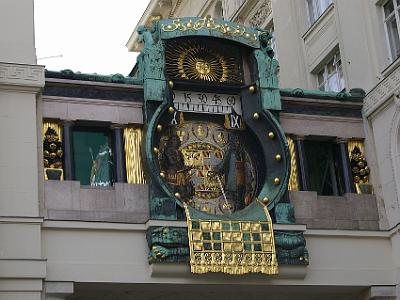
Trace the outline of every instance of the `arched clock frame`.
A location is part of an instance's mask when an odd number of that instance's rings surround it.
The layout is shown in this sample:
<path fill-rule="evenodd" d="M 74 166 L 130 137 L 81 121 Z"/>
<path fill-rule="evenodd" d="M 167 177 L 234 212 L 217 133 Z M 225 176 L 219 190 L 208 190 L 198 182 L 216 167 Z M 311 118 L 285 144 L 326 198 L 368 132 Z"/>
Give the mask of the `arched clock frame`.
<path fill-rule="evenodd" d="M 211 18 L 197 19 L 186 18 L 174 20 L 163 20 L 153 24 L 152 33 L 142 28 L 138 30 L 145 45 L 139 60 L 141 67 L 144 84 L 145 106 L 144 110 L 145 120 L 145 134 L 143 150 L 152 200 L 160 211 L 160 206 L 171 206 L 171 200 L 182 207 L 182 200 L 171 188 L 163 176 L 158 157 L 162 130 L 166 126 L 165 117 L 173 107 L 172 95 L 176 89 L 186 89 L 199 91 L 200 82 L 189 78 L 171 78 L 166 66 L 180 62 L 169 61 L 165 54 L 166 44 L 185 38 L 188 44 L 191 40 L 205 37 L 216 42 L 226 40 L 227 43 L 234 41 L 247 65 L 247 79 L 245 74 L 243 81 L 230 84 L 225 82 L 215 82 L 211 85 L 207 85 L 203 91 L 207 92 L 217 90 L 228 93 L 233 90 L 240 95 L 242 112 L 242 118 L 248 130 L 252 132 L 261 148 L 263 166 L 257 165 L 264 170 L 265 175 L 258 184 L 257 192 L 253 200 L 245 209 L 232 213 L 229 218 L 242 218 L 247 215 L 253 216 L 257 215 L 261 205 L 266 205 L 271 211 L 283 197 L 286 191 L 290 172 L 290 165 L 287 142 L 281 127 L 276 117 L 276 113 L 280 110 L 280 101 L 276 70 L 278 66 L 277 62 L 273 59 L 267 44 L 269 37 L 267 33 L 243 27 L 233 23 L 218 24 Z M 157 213 L 153 213 L 153 217 L 158 218 Z M 159 217 L 164 218 L 162 212 Z M 175 219 L 167 216 L 166 219 Z"/>

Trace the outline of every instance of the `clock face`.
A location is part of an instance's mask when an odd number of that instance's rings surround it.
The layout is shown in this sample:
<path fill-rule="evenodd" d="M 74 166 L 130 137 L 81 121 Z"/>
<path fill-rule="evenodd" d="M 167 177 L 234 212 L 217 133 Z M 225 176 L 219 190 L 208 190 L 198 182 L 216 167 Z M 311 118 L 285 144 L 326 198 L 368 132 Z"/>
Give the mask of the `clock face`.
<path fill-rule="evenodd" d="M 173 105 L 165 114 L 162 128 L 160 135 L 158 157 L 161 174 L 172 192 L 182 201 L 201 211 L 212 214 L 228 214 L 236 212 L 248 206 L 253 200 L 258 187 L 259 173 L 256 165 L 258 161 L 257 144 L 251 133 L 245 127 L 241 119 L 241 110 L 240 97 L 236 95 L 215 94 L 207 93 L 193 93 L 176 90 Z"/>

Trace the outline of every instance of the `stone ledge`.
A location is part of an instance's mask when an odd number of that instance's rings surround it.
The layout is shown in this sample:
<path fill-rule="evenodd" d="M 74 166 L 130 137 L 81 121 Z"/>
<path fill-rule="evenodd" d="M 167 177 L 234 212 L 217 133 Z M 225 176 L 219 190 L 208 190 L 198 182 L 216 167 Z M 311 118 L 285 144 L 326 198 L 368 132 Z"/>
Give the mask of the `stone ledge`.
<path fill-rule="evenodd" d="M 44 213 L 47 219 L 56 220 L 90 221 L 131 223 L 145 223 L 149 218 L 148 195 L 148 189 L 147 185 L 117 183 L 111 188 L 82 187 L 78 181 L 55 181 L 47 180 L 44 185 L 44 203 L 45 209 Z"/>
<path fill-rule="evenodd" d="M 290 192 L 290 202 L 294 205 L 295 211 L 296 222 L 300 224 L 306 224 L 308 229 L 324 229 L 347 230 L 379 230 L 379 217 L 375 195 L 360 194 L 346 194 L 343 196 L 318 196 L 316 192 L 308 191 L 302 191 L 300 192 Z"/>
<path fill-rule="evenodd" d="M 14 86 L 18 86 L 22 89 L 25 87 L 36 88 L 40 88 L 44 87 L 45 81 L 44 70 L 44 66 L 36 65 L 19 64 L 7 63 L 0 62 L 0 85 Z"/>
<path fill-rule="evenodd" d="M 46 278 L 46 259 L 0 259 L 0 278 Z"/>
<path fill-rule="evenodd" d="M 201 275 L 191 273 L 189 263 L 157 263 L 150 265 L 151 273 L 151 277 L 178 277 L 201 276 L 204 280 L 216 278 L 215 279 L 228 276 L 231 278 L 239 278 L 236 276 L 231 276 L 226 274 L 218 273 L 209 273 Z M 266 279 L 270 278 L 275 279 L 302 279 L 306 277 L 307 271 L 307 266 L 294 266 L 280 266 L 278 275 L 269 276 L 258 274 L 247 274 L 243 276 L 239 276 L 242 282 L 243 278 L 251 280 L 257 278 L 262 279 Z"/>

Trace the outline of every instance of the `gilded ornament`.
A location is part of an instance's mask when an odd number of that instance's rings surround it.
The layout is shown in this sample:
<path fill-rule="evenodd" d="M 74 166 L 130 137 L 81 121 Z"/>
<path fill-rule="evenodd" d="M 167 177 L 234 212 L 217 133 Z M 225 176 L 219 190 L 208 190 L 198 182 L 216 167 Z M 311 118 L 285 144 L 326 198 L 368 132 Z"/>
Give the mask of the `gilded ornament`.
<path fill-rule="evenodd" d="M 168 81 L 168 84 L 171 89 L 173 89 L 174 85 L 173 81 L 169 80 L 171 81 Z"/>
<path fill-rule="evenodd" d="M 280 154 L 278 154 L 275 156 L 275 160 L 279 162 L 279 160 L 280 162 L 282 158 Z"/>
<path fill-rule="evenodd" d="M 275 138 L 275 134 L 273 132 L 269 132 L 268 135 L 269 139 L 274 139 Z"/>
<path fill-rule="evenodd" d="M 159 124 L 157 126 L 157 131 L 160 132 L 162 131 L 162 126 L 163 125 Z"/>
<path fill-rule="evenodd" d="M 174 194 L 176 198 L 180 199 L 181 197 L 180 192 L 179 194 L 178 192 Z"/>
<path fill-rule="evenodd" d="M 156 147 L 154 147 L 153 150 L 155 154 L 158 154 L 159 153 L 159 149 Z"/>
<path fill-rule="evenodd" d="M 235 29 L 227 23 L 221 23 L 220 24 L 218 20 L 214 20 L 212 17 L 208 16 L 199 19 L 194 22 L 190 19 L 189 22 L 178 19 L 173 19 L 171 24 L 163 24 L 161 29 L 165 32 L 172 32 L 178 30 L 184 32 L 190 30 L 199 31 L 197 30 L 206 29 L 212 31 L 216 31 L 223 34 L 228 34 L 234 37 L 242 37 L 252 42 L 257 41 L 258 37 L 258 32 L 247 32 L 247 28 L 238 24 Z"/>
<path fill-rule="evenodd" d="M 242 83 L 242 73 L 236 56 L 225 53 L 216 45 L 207 43 L 207 44 L 195 41 L 191 41 L 183 43 L 179 41 L 171 41 L 167 43 L 166 54 L 166 73 L 172 78 L 176 78 L 188 80 L 201 80 L 215 82 L 221 82 Z"/>
<path fill-rule="evenodd" d="M 258 113 L 254 113 L 253 116 L 253 117 L 254 120 L 258 120 L 259 118 L 259 114 Z"/>
<path fill-rule="evenodd" d="M 172 106 L 168 108 L 168 112 L 172 114 L 172 112 L 173 114 L 175 110 Z"/>
<path fill-rule="evenodd" d="M 251 94 L 254 94 L 256 90 L 254 86 L 253 85 L 248 88 L 248 89 Z"/>
<path fill-rule="evenodd" d="M 163 178 L 165 178 L 166 175 L 165 172 L 160 172 L 160 176 Z"/>
<path fill-rule="evenodd" d="M 274 182 L 274 185 L 279 185 L 280 183 L 280 179 L 277 177 L 276 177 L 273 182 Z"/>
<path fill-rule="evenodd" d="M 269 203 L 269 198 L 268 197 L 264 197 L 262 200 L 263 204 L 266 205 Z"/>

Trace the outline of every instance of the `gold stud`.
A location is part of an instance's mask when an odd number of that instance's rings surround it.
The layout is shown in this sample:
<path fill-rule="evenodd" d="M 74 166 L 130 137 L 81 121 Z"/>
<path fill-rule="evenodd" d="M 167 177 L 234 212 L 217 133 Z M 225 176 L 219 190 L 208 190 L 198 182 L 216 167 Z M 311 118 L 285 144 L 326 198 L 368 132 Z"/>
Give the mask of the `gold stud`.
<path fill-rule="evenodd" d="M 160 172 L 160 176 L 163 178 L 165 178 L 166 175 L 165 172 Z"/>
<path fill-rule="evenodd" d="M 263 204 L 267 205 L 269 202 L 269 198 L 268 197 L 264 197 L 262 200 Z"/>
<path fill-rule="evenodd" d="M 279 185 L 280 184 L 280 180 L 277 176 L 274 180 L 274 184 L 277 185 Z"/>
<path fill-rule="evenodd" d="M 275 138 L 275 134 L 273 132 L 269 132 L 268 135 L 269 139 L 274 139 Z"/>
<path fill-rule="evenodd" d="M 258 113 L 254 113 L 253 115 L 253 119 L 257 120 L 258 118 L 259 120 L 259 114 Z"/>
<path fill-rule="evenodd" d="M 275 157 L 276 162 L 277 161 L 281 161 L 282 158 L 280 154 L 277 154 Z"/>
<path fill-rule="evenodd" d="M 168 80 L 168 84 L 171 89 L 174 87 L 174 82 L 170 80 L 169 82 Z"/>
<path fill-rule="evenodd" d="M 162 126 L 163 125 L 159 124 L 157 126 L 157 131 L 161 132 L 162 130 Z"/>
<path fill-rule="evenodd" d="M 154 147 L 153 150 L 155 154 L 158 154 L 159 153 L 159 149 L 156 147 Z"/>
<path fill-rule="evenodd" d="M 255 88 L 253 85 L 251 87 L 250 85 L 248 89 L 251 94 L 254 94 L 256 89 Z"/>
<path fill-rule="evenodd" d="M 179 194 L 178 192 L 174 194 L 176 198 L 180 199 L 181 197 L 180 192 Z"/>
<path fill-rule="evenodd" d="M 171 114 L 175 111 L 174 106 L 173 108 L 172 106 L 168 108 L 169 113 L 171 113 Z"/>

